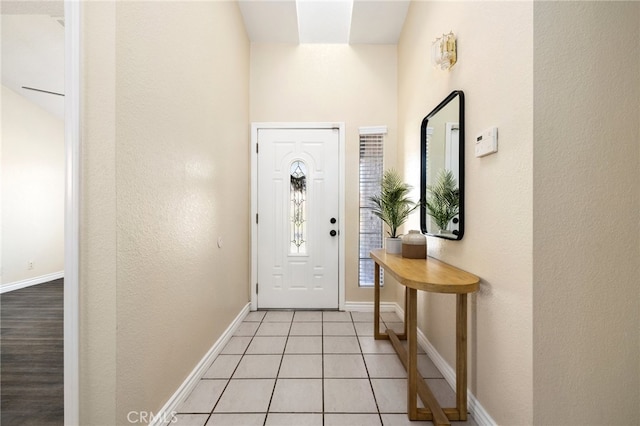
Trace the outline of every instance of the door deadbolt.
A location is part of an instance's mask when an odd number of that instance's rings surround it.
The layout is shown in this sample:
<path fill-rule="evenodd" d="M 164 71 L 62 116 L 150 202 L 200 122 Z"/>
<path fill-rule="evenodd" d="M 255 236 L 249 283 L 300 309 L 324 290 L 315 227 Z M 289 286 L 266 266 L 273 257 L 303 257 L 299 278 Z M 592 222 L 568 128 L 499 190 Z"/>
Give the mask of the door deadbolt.
<path fill-rule="evenodd" d="M 331 225 L 332 224 L 335 224 L 336 223 L 336 219 L 332 217 L 330 220 Z"/>

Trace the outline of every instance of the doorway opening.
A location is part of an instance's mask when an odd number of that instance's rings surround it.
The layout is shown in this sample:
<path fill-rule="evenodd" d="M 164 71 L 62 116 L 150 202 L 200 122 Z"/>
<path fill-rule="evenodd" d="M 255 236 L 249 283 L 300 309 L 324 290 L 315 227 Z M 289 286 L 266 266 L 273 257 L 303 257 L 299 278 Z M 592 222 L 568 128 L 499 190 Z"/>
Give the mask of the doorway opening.
<path fill-rule="evenodd" d="M 14 127 L 28 117 L 32 118 L 18 135 L 24 143 L 24 134 L 29 133 L 32 144 L 37 142 L 36 133 L 40 132 L 44 141 L 60 140 L 57 163 L 44 165 L 39 163 L 26 165 L 14 163 L 18 172 L 31 178 L 36 174 L 55 172 L 56 189 L 40 195 L 32 195 L 27 207 L 32 211 L 52 209 L 51 205 L 41 208 L 42 201 L 52 198 L 59 204 L 59 219 L 51 219 L 56 231 L 43 230 L 46 220 L 33 220 L 28 231 L 43 237 L 53 235 L 59 236 L 55 245 L 60 251 L 60 263 L 51 262 L 53 255 L 47 256 L 47 248 L 40 246 L 27 259 L 17 263 L 17 270 L 27 270 L 33 275 L 20 277 L 13 272 L 7 274 L 5 283 L 14 284 L 6 286 L 1 293 L 17 290 L 35 293 L 41 283 L 47 283 L 34 296 L 44 303 L 43 309 L 34 311 L 33 315 L 41 317 L 46 326 L 51 324 L 48 315 L 52 309 L 61 314 L 56 318 L 61 337 L 42 335 L 43 339 L 56 339 L 55 362 L 43 366 L 43 374 L 57 374 L 65 378 L 55 378 L 56 394 L 61 397 L 55 408 L 56 412 L 64 412 L 64 421 L 68 424 L 78 424 L 78 297 L 79 139 L 79 56 L 80 2 L 60 1 L 46 2 L 7 2 L 2 5 L 3 24 L 3 60 L 3 90 L 10 99 L 10 105 L 5 105 L 7 113 L 20 114 L 17 120 L 8 120 Z M 11 38 L 4 35 L 21 19 L 28 24 L 13 27 L 18 33 L 6 50 L 4 44 Z M 41 149 L 21 146 L 43 159 Z M 59 132 L 54 130 L 52 118 L 59 119 Z M 56 290 L 51 297 L 43 293 Z M 20 250 L 11 250 L 12 257 Z M 32 347 L 30 356 L 38 351 Z M 21 195 L 25 198 L 25 191 L 18 190 Z M 24 39 L 31 43 L 24 47 Z M 24 37 L 26 31 L 33 31 Z"/>

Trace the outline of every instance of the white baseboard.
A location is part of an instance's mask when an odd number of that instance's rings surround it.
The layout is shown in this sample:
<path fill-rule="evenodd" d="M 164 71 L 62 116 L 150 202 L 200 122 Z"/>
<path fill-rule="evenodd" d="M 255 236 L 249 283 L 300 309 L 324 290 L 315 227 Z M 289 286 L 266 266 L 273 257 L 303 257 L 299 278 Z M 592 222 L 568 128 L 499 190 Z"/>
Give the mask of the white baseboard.
<path fill-rule="evenodd" d="M 420 328 L 417 328 L 417 337 L 419 346 L 421 347 L 433 362 L 450 386 L 454 389 L 456 388 L 456 374 L 454 369 L 449 365 L 432 344 Z M 478 426 L 495 426 L 496 423 L 480 403 L 470 390 L 467 390 L 468 400 L 468 409 Z M 396 313 L 400 318 L 404 318 L 404 311 L 400 306 L 396 304 Z"/>
<path fill-rule="evenodd" d="M 373 302 L 352 302 L 346 301 L 344 308 L 345 311 L 362 312 L 373 312 Z M 393 312 L 397 311 L 397 304 L 394 302 L 380 302 L 380 312 Z"/>
<path fill-rule="evenodd" d="M 52 273 L 11 283 L 3 284 L 0 287 L 0 294 L 40 284 L 59 279 L 64 277 L 64 271 L 60 271 L 58 272 Z"/>
<path fill-rule="evenodd" d="M 228 342 L 235 331 L 250 311 L 251 303 L 247 303 L 226 330 L 222 334 L 205 355 L 177 390 L 162 408 L 159 412 L 155 414 L 153 421 L 149 423 L 149 426 L 166 426 L 170 424 L 179 405 L 188 397 L 204 374 Z"/>

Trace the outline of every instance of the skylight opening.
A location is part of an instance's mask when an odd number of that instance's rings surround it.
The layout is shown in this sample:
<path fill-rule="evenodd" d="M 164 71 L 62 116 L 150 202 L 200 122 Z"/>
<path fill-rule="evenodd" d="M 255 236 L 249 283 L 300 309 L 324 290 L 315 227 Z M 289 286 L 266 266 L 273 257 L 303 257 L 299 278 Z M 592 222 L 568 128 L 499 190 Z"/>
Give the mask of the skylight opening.
<path fill-rule="evenodd" d="M 307 43 L 349 44 L 353 7 L 353 0 L 296 0 L 296 4 L 298 23 L 299 43 Z"/>

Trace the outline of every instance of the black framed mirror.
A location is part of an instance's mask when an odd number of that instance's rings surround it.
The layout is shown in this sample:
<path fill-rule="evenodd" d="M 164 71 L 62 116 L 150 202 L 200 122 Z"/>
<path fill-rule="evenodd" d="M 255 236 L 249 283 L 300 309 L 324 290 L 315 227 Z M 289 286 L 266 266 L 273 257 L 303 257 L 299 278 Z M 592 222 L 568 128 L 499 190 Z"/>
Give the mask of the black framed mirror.
<path fill-rule="evenodd" d="M 464 98 L 463 91 L 453 91 L 423 119 L 421 127 L 421 179 L 420 190 L 421 204 L 420 215 L 422 232 L 428 235 L 453 240 L 461 240 L 464 233 Z"/>

